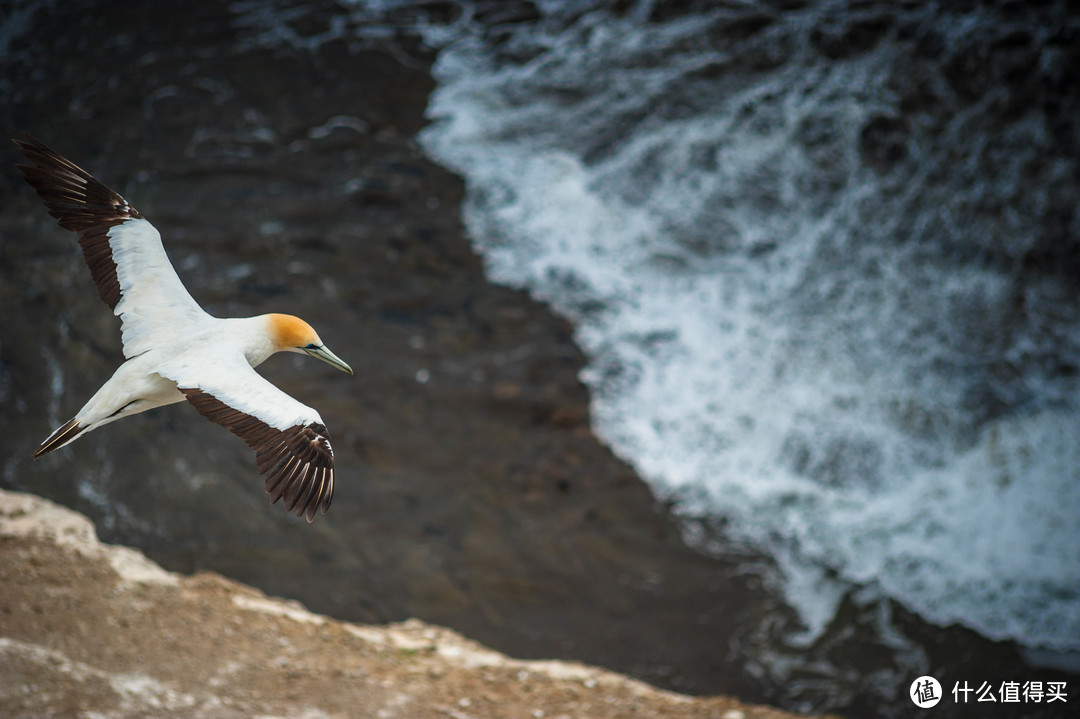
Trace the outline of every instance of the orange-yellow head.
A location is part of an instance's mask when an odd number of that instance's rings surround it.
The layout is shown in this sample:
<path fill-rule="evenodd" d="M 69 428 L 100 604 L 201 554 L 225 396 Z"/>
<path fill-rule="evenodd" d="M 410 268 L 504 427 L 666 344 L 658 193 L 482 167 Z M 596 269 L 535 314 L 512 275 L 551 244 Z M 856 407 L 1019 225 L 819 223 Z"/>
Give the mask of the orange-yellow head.
<path fill-rule="evenodd" d="M 295 316 L 282 314 L 269 314 L 269 320 L 271 339 L 277 351 L 288 351 L 304 353 L 316 357 L 349 374 L 353 374 L 352 369 L 326 347 L 312 327 L 305 321 Z"/>

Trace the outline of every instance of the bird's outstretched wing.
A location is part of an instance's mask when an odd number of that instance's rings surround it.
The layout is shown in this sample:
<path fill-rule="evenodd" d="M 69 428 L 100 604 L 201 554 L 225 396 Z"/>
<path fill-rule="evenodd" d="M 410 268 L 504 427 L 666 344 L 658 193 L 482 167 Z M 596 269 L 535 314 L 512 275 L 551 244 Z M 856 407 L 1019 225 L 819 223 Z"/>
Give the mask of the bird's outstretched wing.
<path fill-rule="evenodd" d="M 328 430 L 315 410 L 295 400 L 255 372 L 240 353 L 234 356 L 224 354 L 207 361 L 204 355 L 198 363 L 186 363 L 183 357 L 167 362 L 157 370 L 159 374 L 175 381 L 189 402 L 206 418 L 225 427 L 243 439 L 256 453 L 256 463 L 273 504 L 283 498 L 286 509 L 312 521 L 317 510 L 326 512 L 331 503 L 334 487 L 334 457 Z"/>
<path fill-rule="evenodd" d="M 13 140 L 33 165 L 17 165 L 61 227 L 78 233 L 85 260 L 102 299 L 122 321 L 122 334 L 125 357 L 133 357 L 159 344 L 163 338 L 174 337 L 177 330 L 204 320 L 208 316 L 186 290 L 165 253 L 158 231 L 117 193 L 71 162 L 28 135 L 25 140 Z"/>

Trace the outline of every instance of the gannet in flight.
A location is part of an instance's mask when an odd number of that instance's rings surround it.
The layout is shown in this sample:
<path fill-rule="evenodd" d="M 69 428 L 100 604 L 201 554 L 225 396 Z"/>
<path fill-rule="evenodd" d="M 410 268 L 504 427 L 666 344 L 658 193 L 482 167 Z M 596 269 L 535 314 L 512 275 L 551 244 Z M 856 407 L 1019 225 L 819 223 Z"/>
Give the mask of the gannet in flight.
<path fill-rule="evenodd" d="M 270 314 L 247 318 L 215 318 L 206 313 L 187 292 L 166 255 L 158 231 L 120 195 L 33 138 L 14 142 L 33 164 L 17 166 L 62 227 L 78 233 L 84 257 L 102 299 L 120 319 L 125 362 L 72 419 L 52 433 L 35 453 L 35 458 L 59 448 L 87 432 L 124 417 L 186 399 L 204 416 L 242 438 L 256 453 L 256 463 L 273 504 L 283 497 L 285 508 L 312 521 L 317 509 L 328 510 L 334 489 L 333 456 L 329 434 L 317 411 L 292 399 L 252 369 L 278 351 L 304 352 L 351 374 L 351 368 L 326 347 L 309 324 L 291 315 Z"/>

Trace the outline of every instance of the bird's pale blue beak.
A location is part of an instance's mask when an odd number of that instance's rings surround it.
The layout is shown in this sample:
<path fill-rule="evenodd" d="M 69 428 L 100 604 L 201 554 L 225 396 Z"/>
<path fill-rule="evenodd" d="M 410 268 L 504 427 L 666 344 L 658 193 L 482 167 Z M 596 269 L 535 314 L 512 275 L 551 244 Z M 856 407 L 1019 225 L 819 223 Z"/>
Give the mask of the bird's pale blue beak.
<path fill-rule="evenodd" d="M 324 361 L 342 371 L 352 375 L 354 374 L 352 369 L 342 360 L 327 348 L 323 345 L 315 347 L 303 348 L 304 352 L 312 356 Z"/>

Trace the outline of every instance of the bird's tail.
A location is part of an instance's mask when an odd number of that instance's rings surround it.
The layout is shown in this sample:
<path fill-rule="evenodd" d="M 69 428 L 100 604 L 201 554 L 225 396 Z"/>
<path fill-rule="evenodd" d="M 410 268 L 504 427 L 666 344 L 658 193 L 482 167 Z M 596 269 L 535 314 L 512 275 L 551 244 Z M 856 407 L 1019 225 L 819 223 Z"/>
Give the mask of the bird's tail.
<path fill-rule="evenodd" d="M 80 424 L 77 418 L 73 418 L 59 428 L 55 430 L 49 438 L 45 440 L 39 448 L 34 454 L 34 458 L 36 459 L 65 445 L 72 441 L 81 433 L 90 427 L 88 425 Z"/>

